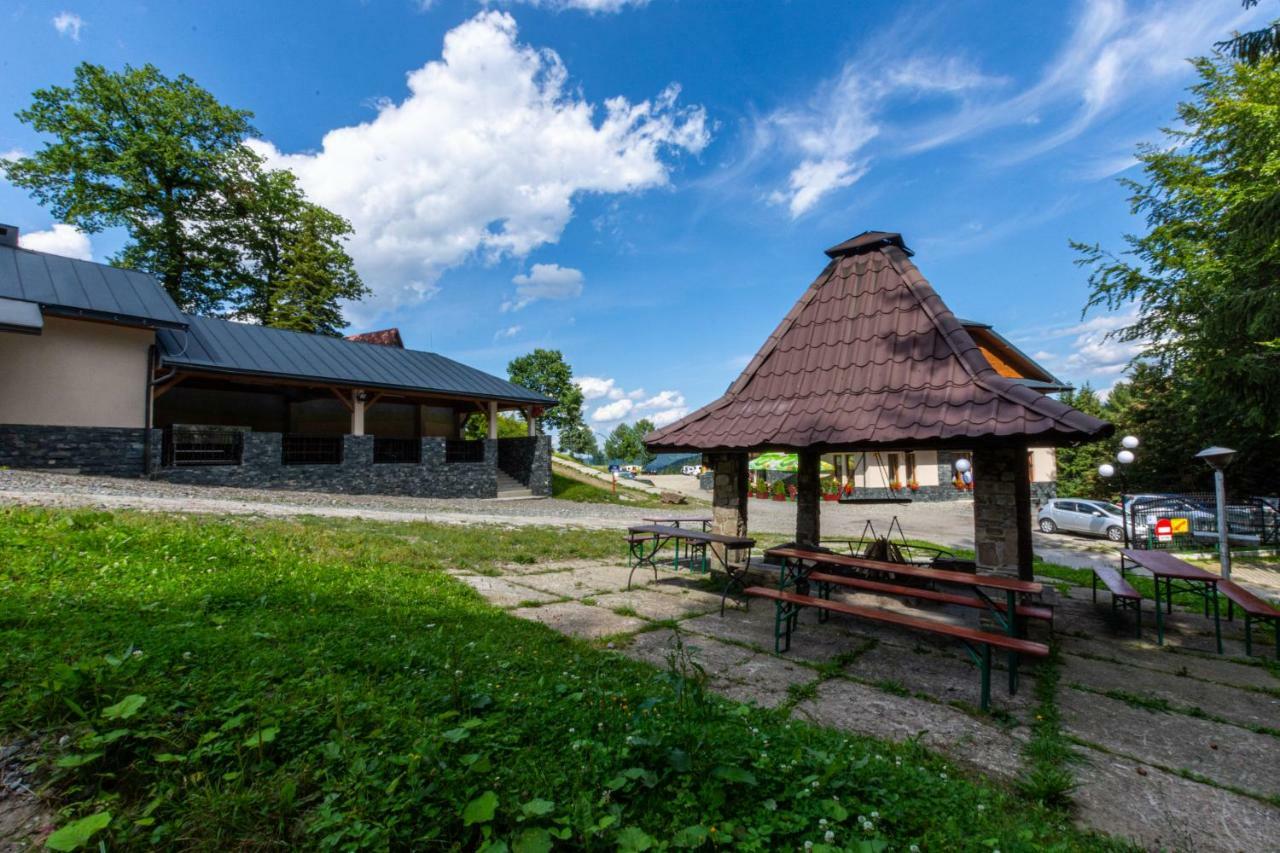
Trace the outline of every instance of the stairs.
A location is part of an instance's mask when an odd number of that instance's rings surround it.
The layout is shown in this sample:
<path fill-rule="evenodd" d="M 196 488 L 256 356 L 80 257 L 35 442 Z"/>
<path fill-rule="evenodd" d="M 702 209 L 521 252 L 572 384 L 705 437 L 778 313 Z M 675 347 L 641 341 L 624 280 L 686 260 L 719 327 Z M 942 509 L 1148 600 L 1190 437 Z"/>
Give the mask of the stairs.
<path fill-rule="evenodd" d="M 497 473 L 498 486 L 497 491 L 497 497 L 501 499 L 511 499 L 530 498 L 534 497 L 531 489 L 499 469 Z"/>

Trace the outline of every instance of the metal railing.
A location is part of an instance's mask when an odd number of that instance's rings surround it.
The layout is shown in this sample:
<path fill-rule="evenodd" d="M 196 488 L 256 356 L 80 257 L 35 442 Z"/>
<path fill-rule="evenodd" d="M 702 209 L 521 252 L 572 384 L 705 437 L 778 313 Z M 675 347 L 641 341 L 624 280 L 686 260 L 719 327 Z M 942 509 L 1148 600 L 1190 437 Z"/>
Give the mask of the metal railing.
<path fill-rule="evenodd" d="M 343 456 L 343 437 L 294 434 L 284 434 L 281 441 L 282 454 L 281 461 L 283 465 L 334 465 L 341 464 Z"/>
<path fill-rule="evenodd" d="M 373 462 L 377 464 L 419 464 L 421 460 L 421 451 L 422 443 L 420 439 L 408 439 L 384 437 L 375 437 L 373 448 Z"/>
<path fill-rule="evenodd" d="M 204 429 L 196 430 L 171 428 L 164 429 L 162 445 L 162 464 L 166 467 L 188 467 L 241 465 L 243 456 L 243 432 L 239 430 L 223 429 Z"/>
<path fill-rule="evenodd" d="M 1137 547 L 1180 551 L 1216 549 L 1219 540 L 1216 500 L 1212 492 L 1125 495 L 1125 506 L 1130 542 Z M 1246 547 L 1272 547 L 1280 545 L 1280 499 L 1273 497 L 1246 497 L 1234 498 L 1228 493 L 1226 511 L 1228 539 L 1232 545 Z"/>
<path fill-rule="evenodd" d="M 481 440 L 455 440 L 451 439 L 446 441 L 445 448 L 445 463 L 476 463 L 484 461 L 485 453 L 485 442 Z"/>

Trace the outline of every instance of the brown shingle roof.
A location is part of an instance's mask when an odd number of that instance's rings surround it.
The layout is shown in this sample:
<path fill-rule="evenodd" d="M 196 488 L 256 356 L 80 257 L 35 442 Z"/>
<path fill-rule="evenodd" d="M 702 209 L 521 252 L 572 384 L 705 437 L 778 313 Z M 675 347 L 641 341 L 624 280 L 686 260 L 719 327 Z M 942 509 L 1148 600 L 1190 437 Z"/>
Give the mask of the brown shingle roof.
<path fill-rule="evenodd" d="M 404 345 L 398 327 L 388 329 L 346 336 L 346 340 L 394 347 L 403 349 Z"/>
<path fill-rule="evenodd" d="M 899 234 L 867 232 L 827 251 L 832 260 L 783 320 L 722 398 L 645 438 L 654 451 L 745 450 L 882 446 L 934 446 L 969 447 L 1024 438 L 1036 444 L 1066 444 L 1110 435 L 1114 427 L 996 373 L 974 341 L 913 264 Z"/>

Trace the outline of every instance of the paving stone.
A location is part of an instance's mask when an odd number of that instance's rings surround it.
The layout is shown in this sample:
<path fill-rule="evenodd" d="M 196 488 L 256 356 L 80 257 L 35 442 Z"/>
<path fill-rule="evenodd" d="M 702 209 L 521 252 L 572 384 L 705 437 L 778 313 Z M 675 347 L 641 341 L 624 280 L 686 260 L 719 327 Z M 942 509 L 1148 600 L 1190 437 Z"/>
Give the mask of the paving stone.
<path fill-rule="evenodd" d="M 755 704 L 764 707 L 776 707 L 788 698 L 791 687 L 816 681 L 820 676 L 814 670 L 769 654 L 756 653 L 724 672 L 722 676 L 710 678 L 710 686 L 717 692 L 736 701 Z"/>
<path fill-rule="evenodd" d="M 1280 833 L 1280 809 L 1264 805 L 1253 799 L 1197 782 L 1124 758 L 1082 748 L 1078 750 L 1086 761 L 1076 767 L 1079 786 L 1074 793 L 1079 825 L 1127 839 L 1146 849 L 1208 853 L 1275 850 Z"/>
<path fill-rule="evenodd" d="M 539 574 L 514 576 L 510 579 L 518 584 L 564 597 L 579 598 L 599 593 L 619 591 L 627 586 L 627 572 L 625 568 L 594 565 L 586 568 Z M 634 586 L 643 585 L 638 577 Z"/>
<path fill-rule="evenodd" d="M 1175 674 L 1184 673 L 1193 677 L 1224 684 L 1280 691 L 1280 679 L 1270 673 L 1266 668 L 1232 660 L 1226 656 L 1189 652 L 1172 647 L 1161 647 L 1151 643 L 1133 641 L 1070 637 L 1059 634 L 1059 641 L 1064 652 L 1068 654 L 1087 655 L 1094 658 L 1114 659 L 1133 666 Z"/>
<path fill-rule="evenodd" d="M 847 674 L 868 682 L 890 682 L 914 693 L 922 693 L 942 702 L 958 700 L 978 707 L 981 699 L 980 673 L 976 665 L 965 654 L 954 654 L 952 649 L 936 649 L 926 646 L 910 647 L 882 642 L 857 657 L 845 670 Z M 993 669 L 991 683 L 993 705 L 1024 717 L 1034 705 L 1034 663 L 1023 663 L 1020 667 L 1019 692 L 1011 697 L 1007 691 L 1007 675 L 1002 671 L 996 671 L 994 664 L 1003 662 L 1003 655 L 993 654 Z"/>
<path fill-rule="evenodd" d="M 504 574 L 524 575 L 545 573 L 561 571 L 589 569 L 605 566 L 610 567 L 625 566 L 625 560 L 617 560 L 583 559 L 581 560 L 563 560 L 552 562 L 520 563 L 507 563 L 499 565 L 499 570 Z"/>
<path fill-rule="evenodd" d="M 649 624 L 637 618 L 619 616 L 604 608 L 594 607 L 572 601 L 549 604 L 534 608 L 522 608 L 511 611 L 515 616 L 540 622 L 562 633 L 586 639 L 592 639 L 611 635 L 638 631 Z"/>
<path fill-rule="evenodd" d="M 772 606 L 760 606 L 744 611 L 728 611 L 723 618 L 716 613 L 687 620 L 681 625 L 685 630 L 749 644 L 761 651 L 774 653 L 774 610 Z M 799 627 L 793 635 L 791 649 L 784 654 L 787 658 L 812 662 L 824 662 L 840 654 L 856 650 L 866 643 L 866 636 L 855 634 L 832 622 L 819 624 L 815 613 L 801 614 Z"/>
<path fill-rule="evenodd" d="M 1280 776 L 1276 772 L 1276 758 L 1280 753 L 1280 739 L 1212 721 L 1133 707 L 1124 702 L 1072 689 L 1060 691 L 1059 702 L 1065 731 L 1075 736 L 1111 751 L 1177 770 L 1186 769 L 1219 783 L 1265 795 L 1280 795 Z"/>
<path fill-rule="evenodd" d="M 505 578 L 480 575 L 457 575 L 458 580 L 470 586 L 482 595 L 489 602 L 500 607 L 511 607 L 534 603 L 542 603 L 556 600 L 558 596 L 515 584 Z"/>
<path fill-rule="evenodd" d="M 645 587 L 594 597 L 596 605 L 607 609 L 630 608 L 639 616 L 655 621 L 673 619 L 677 620 L 714 611 L 718 613 L 719 598 L 704 595 L 687 597 L 673 594 L 657 592 Z"/>
<path fill-rule="evenodd" d="M 756 654 L 752 650 L 722 642 L 706 637 L 664 629 L 639 634 L 621 651 L 629 657 L 645 661 L 661 668 L 666 668 L 669 655 L 675 650 L 677 634 L 691 658 L 710 674 L 729 672 Z"/>
<path fill-rule="evenodd" d="M 800 703 L 795 710 L 796 715 L 826 726 L 895 741 L 917 738 L 922 745 L 946 754 L 954 760 L 1008 780 L 1017 777 L 1021 766 L 1020 752 L 1022 735 L 1020 731 L 1007 732 L 956 709 L 912 697 L 902 697 L 844 679 L 832 679 L 819 685 L 816 698 Z"/>
<path fill-rule="evenodd" d="M 1280 729 L 1280 695 L 1270 695 L 1208 682 L 1195 678 L 1175 675 L 1170 672 L 1064 655 L 1062 659 L 1062 684 L 1067 685 L 1078 683 L 1101 692 L 1116 690 L 1165 700 L 1177 706 L 1196 708 L 1243 726 L 1265 726 Z"/>

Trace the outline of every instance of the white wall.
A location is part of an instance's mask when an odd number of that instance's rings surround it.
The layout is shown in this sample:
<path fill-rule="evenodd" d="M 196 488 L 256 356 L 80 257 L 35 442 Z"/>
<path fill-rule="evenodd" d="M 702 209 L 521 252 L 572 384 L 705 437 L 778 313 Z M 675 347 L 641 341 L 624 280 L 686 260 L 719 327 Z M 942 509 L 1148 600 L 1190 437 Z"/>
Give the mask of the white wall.
<path fill-rule="evenodd" d="M 0 333 L 0 423 L 37 425 L 120 427 L 144 427 L 148 346 L 156 339 L 153 331 L 85 321 L 46 317 L 42 336 Z"/>
<path fill-rule="evenodd" d="M 1056 452 L 1054 448 L 1031 448 L 1030 453 L 1031 478 L 1033 482 L 1051 482 L 1056 481 Z"/>

